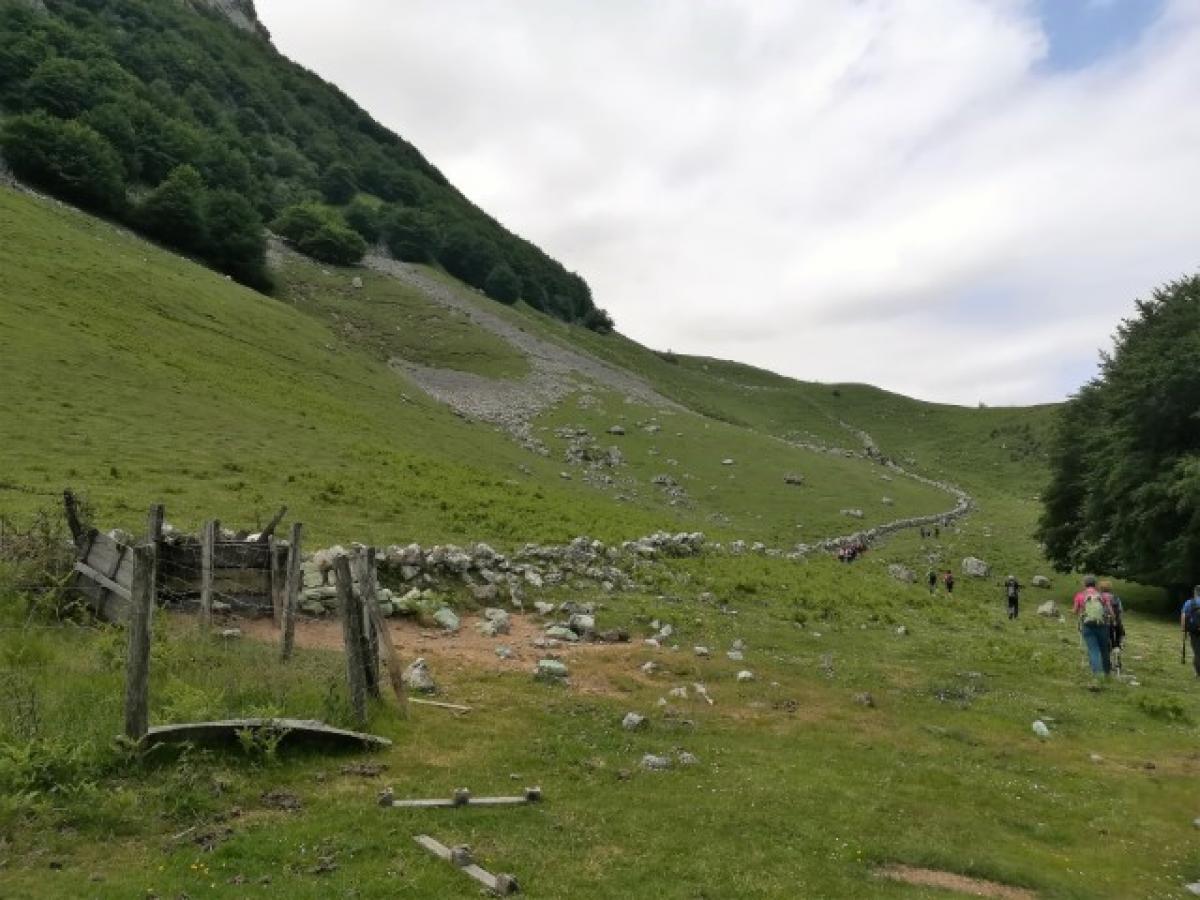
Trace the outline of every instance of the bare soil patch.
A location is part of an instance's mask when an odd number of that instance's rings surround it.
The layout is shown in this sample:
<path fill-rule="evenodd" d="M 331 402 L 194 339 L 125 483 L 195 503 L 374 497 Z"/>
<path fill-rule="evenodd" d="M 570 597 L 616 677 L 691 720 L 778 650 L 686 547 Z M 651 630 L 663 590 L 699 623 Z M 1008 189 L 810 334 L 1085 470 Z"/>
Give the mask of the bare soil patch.
<path fill-rule="evenodd" d="M 1037 900 L 1037 895 L 1029 890 L 986 880 L 944 871 L 896 864 L 879 869 L 876 874 L 882 877 L 921 887 L 931 887 L 975 897 L 996 898 L 1000 900 Z"/>

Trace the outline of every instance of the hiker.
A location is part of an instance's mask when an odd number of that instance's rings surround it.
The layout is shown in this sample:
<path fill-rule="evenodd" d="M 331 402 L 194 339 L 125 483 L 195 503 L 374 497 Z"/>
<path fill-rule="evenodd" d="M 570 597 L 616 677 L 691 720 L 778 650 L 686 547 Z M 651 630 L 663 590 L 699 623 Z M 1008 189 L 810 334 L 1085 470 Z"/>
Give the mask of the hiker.
<path fill-rule="evenodd" d="M 927 578 L 930 595 L 934 594 L 936 590 L 938 577 L 936 571 L 932 568 L 927 571 Z"/>
<path fill-rule="evenodd" d="M 1119 660 L 1124 645 L 1125 631 L 1123 623 L 1123 604 L 1120 597 L 1114 593 L 1111 581 L 1103 578 L 1099 583 L 1098 587 L 1108 604 L 1111 616 L 1109 631 L 1110 657 L 1115 654 Z M 1111 665 L 1109 669 L 1120 667 Z"/>
<path fill-rule="evenodd" d="M 943 579 L 948 594 L 952 596 L 955 582 L 954 576 L 951 570 L 946 570 Z"/>
<path fill-rule="evenodd" d="M 1085 576 L 1083 589 L 1074 596 L 1073 609 L 1078 618 L 1080 633 L 1087 648 L 1090 667 L 1094 675 L 1108 675 L 1111 669 L 1109 638 L 1109 625 L 1112 619 L 1111 611 L 1105 598 L 1098 588 L 1095 576 Z"/>
<path fill-rule="evenodd" d="M 1005 588 L 1007 601 L 1008 617 L 1011 620 L 1018 618 L 1018 610 L 1020 585 L 1016 578 L 1012 575 L 1008 575 L 1005 582 Z"/>
<path fill-rule="evenodd" d="M 1200 585 L 1196 585 L 1193 596 L 1186 601 L 1181 610 L 1181 627 L 1190 641 L 1193 658 L 1193 664 L 1197 677 L 1200 677 Z"/>

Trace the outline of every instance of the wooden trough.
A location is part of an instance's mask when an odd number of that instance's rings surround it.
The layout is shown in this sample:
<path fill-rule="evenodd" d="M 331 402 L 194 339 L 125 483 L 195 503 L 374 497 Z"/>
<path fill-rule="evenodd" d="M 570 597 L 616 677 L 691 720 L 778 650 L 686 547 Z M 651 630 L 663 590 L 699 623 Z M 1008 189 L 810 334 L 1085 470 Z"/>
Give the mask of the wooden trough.
<path fill-rule="evenodd" d="M 146 747 L 167 743 L 190 743 L 207 746 L 238 744 L 239 732 L 268 730 L 282 734 L 281 744 L 296 743 L 329 748 L 364 749 L 383 749 L 391 746 L 393 741 L 380 736 L 337 728 L 318 721 L 280 718 L 246 718 L 227 720 L 150 726 L 141 742 Z"/>

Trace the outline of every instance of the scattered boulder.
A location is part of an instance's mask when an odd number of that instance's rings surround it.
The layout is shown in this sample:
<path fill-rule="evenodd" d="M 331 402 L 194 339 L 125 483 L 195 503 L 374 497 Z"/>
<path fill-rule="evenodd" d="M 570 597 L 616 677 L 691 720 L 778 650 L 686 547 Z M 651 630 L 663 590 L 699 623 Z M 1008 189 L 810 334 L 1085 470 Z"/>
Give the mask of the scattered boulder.
<path fill-rule="evenodd" d="M 629 731 L 638 730 L 645 727 L 648 723 L 647 719 L 643 716 L 633 712 L 629 712 L 622 718 L 622 728 Z"/>
<path fill-rule="evenodd" d="M 429 671 L 425 658 L 417 658 L 402 672 L 402 681 L 411 690 L 424 693 L 436 693 L 437 687 Z"/>
<path fill-rule="evenodd" d="M 898 625 L 895 632 L 897 636 L 901 636 L 902 637 L 908 635 L 908 628 L 904 625 Z"/>
<path fill-rule="evenodd" d="M 450 632 L 457 632 L 460 627 L 460 618 L 448 607 L 443 606 L 436 611 L 433 616 L 434 621 L 444 630 Z"/>
<path fill-rule="evenodd" d="M 503 609 L 491 607 L 484 610 L 484 618 L 486 623 L 492 626 L 492 634 L 508 634 L 511 629 L 511 619 L 508 612 Z"/>
<path fill-rule="evenodd" d="M 874 708 L 876 704 L 872 694 L 869 692 L 863 692 L 856 694 L 854 698 L 855 702 L 869 708 Z"/>
<path fill-rule="evenodd" d="M 726 458 L 722 460 L 722 465 L 727 466 L 733 466 L 735 461 L 731 458 Z"/>
<path fill-rule="evenodd" d="M 535 677 L 545 680 L 558 680 L 566 678 L 568 674 L 567 666 L 563 662 L 553 659 L 543 659 L 538 661 Z"/>
<path fill-rule="evenodd" d="M 664 771 L 670 769 L 672 764 L 670 757 L 651 754 L 645 754 L 641 761 L 641 766 L 645 769 L 652 771 Z"/>
<path fill-rule="evenodd" d="M 574 631 L 566 626 L 558 625 L 552 625 L 547 627 L 546 632 L 546 637 L 557 640 L 570 642 L 574 643 L 580 640 L 579 635 Z"/>
<path fill-rule="evenodd" d="M 967 557 L 962 560 L 961 566 L 962 574 L 979 578 L 986 578 L 990 576 L 990 566 L 982 560 L 975 557 Z"/>
<path fill-rule="evenodd" d="M 754 674 L 748 670 L 742 670 L 737 673 L 736 678 L 737 682 L 742 683 L 751 682 L 755 680 Z"/>
<path fill-rule="evenodd" d="M 804 476 L 793 473 L 789 473 L 784 475 L 784 483 L 788 485 L 802 486 L 805 482 Z"/>
<path fill-rule="evenodd" d="M 742 651 L 738 650 L 729 650 L 726 654 L 727 658 L 732 661 L 743 661 L 744 655 Z"/>
<path fill-rule="evenodd" d="M 686 686 L 678 686 L 668 691 L 668 696 L 679 699 L 687 699 L 688 695 L 688 690 Z"/>
<path fill-rule="evenodd" d="M 705 646 L 699 646 L 699 645 L 692 648 L 696 656 L 704 658 L 708 658 L 711 656 L 711 652 L 709 648 Z"/>
<path fill-rule="evenodd" d="M 535 610 L 539 615 L 548 616 L 554 613 L 555 609 L 554 605 L 550 603 L 542 601 L 537 601 L 533 604 Z"/>
<path fill-rule="evenodd" d="M 892 498 L 884 496 L 886 497 L 881 498 L 881 504 L 889 507 L 894 506 L 895 502 Z"/>
<path fill-rule="evenodd" d="M 1058 618 L 1059 615 L 1055 601 L 1050 600 L 1040 604 L 1037 608 L 1037 615 L 1050 618 Z"/>
<path fill-rule="evenodd" d="M 495 648 L 496 655 L 501 659 L 507 660 L 513 658 L 514 652 L 511 647 L 504 645 L 497 645 Z"/>
<path fill-rule="evenodd" d="M 608 434 L 616 436 L 622 436 L 626 434 L 625 428 L 620 425 L 613 425 L 606 430 Z"/>
<path fill-rule="evenodd" d="M 746 650 L 746 645 L 743 639 L 738 638 L 733 641 L 731 645 L 731 650 L 740 652 Z"/>
<path fill-rule="evenodd" d="M 630 638 L 628 631 L 621 629 L 609 629 L 597 634 L 597 638 L 602 642 L 607 643 L 628 643 Z"/>
<path fill-rule="evenodd" d="M 657 663 L 653 661 L 648 661 L 639 668 L 642 672 L 648 675 L 654 674 L 658 669 L 659 667 Z"/>
<path fill-rule="evenodd" d="M 1049 729 L 1044 722 L 1040 720 L 1037 720 L 1032 723 L 1032 729 L 1036 736 L 1044 740 L 1049 738 L 1051 734 Z"/>
<path fill-rule="evenodd" d="M 693 754 L 687 751 L 679 751 L 677 754 L 677 758 L 680 765 L 687 766 L 691 766 L 699 764 L 699 759 Z"/>
<path fill-rule="evenodd" d="M 914 571 L 900 564 L 893 563 L 888 566 L 888 574 L 896 580 L 909 584 L 915 583 L 916 579 L 916 575 Z"/>
<path fill-rule="evenodd" d="M 845 516 L 857 519 L 863 519 L 865 514 L 862 509 L 856 508 L 848 508 L 840 511 L 843 516 Z"/>
<path fill-rule="evenodd" d="M 474 600 L 478 603 L 492 603 L 497 600 L 499 591 L 495 584 L 485 584 L 483 585 L 472 585 L 471 590 Z"/>
<path fill-rule="evenodd" d="M 595 620 L 593 615 L 580 613 L 577 613 L 570 616 L 568 623 L 568 627 L 580 638 L 585 640 L 589 639 L 594 635 L 595 629 Z"/>
<path fill-rule="evenodd" d="M 1035 575 L 1031 580 L 1031 585 L 1036 588 L 1043 589 L 1047 589 L 1051 587 L 1051 582 L 1049 578 L 1043 575 Z"/>

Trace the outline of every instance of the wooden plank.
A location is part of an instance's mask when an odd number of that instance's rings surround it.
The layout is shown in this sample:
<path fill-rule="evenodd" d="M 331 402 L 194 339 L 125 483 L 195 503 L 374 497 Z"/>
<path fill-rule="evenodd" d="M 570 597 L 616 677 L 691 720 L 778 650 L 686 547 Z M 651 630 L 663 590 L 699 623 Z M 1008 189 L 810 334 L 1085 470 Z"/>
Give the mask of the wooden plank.
<path fill-rule="evenodd" d="M 447 847 L 432 837 L 423 834 L 414 836 L 415 843 L 436 857 L 453 865 L 493 894 L 505 896 L 521 892 L 514 876 L 504 874 L 497 876 L 493 875 L 473 862 L 469 848 L 460 846 L 453 848 Z"/>
<path fill-rule="evenodd" d="M 459 789 L 451 798 L 413 799 L 395 799 L 389 795 L 380 801 L 380 806 L 400 808 L 450 808 L 472 806 L 492 807 L 524 805 L 541 802 L 542 794 L 540 787 L 526 788 L 522 796 L 492 797 L 473 797 L 467 789 Z"/>
<path fill-rule="evenodd" d="M 366 698 L 365 665 L 363 657 L 363 645 L 362 610 L 354 594 L 349 559 L 344 553 L 334 559 L 334 568 L 338 601 L 342 622 L 350 704 L 357 723 L 362 727 L 366 720 Z"/>
<path fill-rule="evenodd" d="M 275 530 L 286 514 L 288 508 L 285 504 L 278 511 L 265 528 L 259 533 L 258 540 L 259 543 L 267 543 L 269 539 L 274 535 Z"/>
<path fill-rule="evenodd" d="M 143 743 L 149 745 L 164 743 L 187 742 L 209 745 L 238 743 L 238 731 L 270 729 L 283 733 L 283 742 L 302 742 L 330 747 L 336 746 L 375 749 L 390 747 L 393 741 L 380 736 L 333 727 L 319 721 L 291 719 L 244 718 L 238 719 L 164 725 L 149 728 Z"/>
<path fill-rule="evenodd" d="M 215 520 L 209 520 L 204 523 L 201 535 L 201 583 L 199 623 L 203 630 L 211 630 L 212 622 L 213 574 L 213 552 L 217 534 L 219 530 L 219 523 Z"/>
<path fill-rule="evenodd" d="M 78 545 L 85 536 L 88 530 L 84 524 L 80 515 L 77 500 L 73 492 L 69 489 L 63 491 L 63 494 L 66 520 L 74 542 Z"/>
<path fill-rule="evenodd" d="M 468 712 L 472 711 L 472 707 L 456 704 L 439 701 L 428 700 L 419 698 L 408 698 L 409 703 L 446 709 L 459 712 Z"/>
<path fill-rule="evenodd" d="M 131 601 L 131 589 L 120 584 L 102 573 L 97 571 L 86 563 L 77 560 L 74 566 L 74 570 L 127 602 Z"/>
<path fill-rule="evenodd" d="M 297 522 L 292 524 L 287 561 L 287 580 L 282 622 L 281 659 L 287 661 L 293 652 L 296 612 L 301 585 L 301 543 L 303 527 L 301 523 Z"/>
<path fill-rule="evenodd" d="M 274 624 L 278 629 L 282 624 L 283 595 L 286 588 L 285 560 L 281 559 L 276 539 L 272 534 L 267 540 L 271 566 L 269 576 L 270 597 Z"/>
<path fill-rule="evenodd" d="M 134 562 L 133 581 L 131 590 L 124 708 L 125 714 L 125 734 L 130 740 L 139 741 L 146 735 L 148 727 L 148 705 L 150 649 L 150 621 L 154 600 L 154 548 L 149 545 L 140 545 L 133 549 Z"/>
<path fill-rule="evenodd" d="M 364 640 L 363 645 L 365 681 L 368 693 L 377 700 L 380 696 L 380 669 L 379 665 L 380 643 L 375 622 L 380 617 L 376 598 L 375 547 L 370 547 L 356 555 L 355 563 L 358 570 L 359 600 L 362 611 Z"/>

